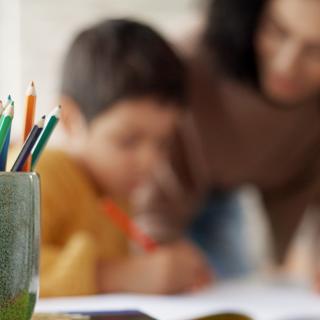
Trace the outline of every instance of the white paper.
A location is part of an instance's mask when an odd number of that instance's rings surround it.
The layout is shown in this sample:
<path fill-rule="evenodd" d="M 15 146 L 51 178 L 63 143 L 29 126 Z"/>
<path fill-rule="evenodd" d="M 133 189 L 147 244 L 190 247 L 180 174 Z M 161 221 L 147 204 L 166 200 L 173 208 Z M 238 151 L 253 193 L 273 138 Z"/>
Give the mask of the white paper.
<path fill-rule="evenodd" d="M 220 285 L 195 294 L 168 296 L 117 294 L 103 295 L 87 297 L 67 298 L 43 299 L 38 302 L 36 309 L 39 312 L 68 312 L 91 311 L 98 311 L 102 310 L 106 311 L 132 309 L 142 311 L 160 320 L 186 320 L 210 314 L 229 311 L 238 312 L 245 314 L 259 320 L 311 320 L 320 319 L 320 296 L 305 288 L 301 288 L 294 286 L 246 282 L 248 281 Z"/>

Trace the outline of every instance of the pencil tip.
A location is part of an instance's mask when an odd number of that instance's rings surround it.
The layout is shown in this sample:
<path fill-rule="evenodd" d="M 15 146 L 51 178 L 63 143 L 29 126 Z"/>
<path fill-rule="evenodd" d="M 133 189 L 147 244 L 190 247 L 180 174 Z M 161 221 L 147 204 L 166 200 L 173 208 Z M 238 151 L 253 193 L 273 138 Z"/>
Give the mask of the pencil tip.
<path fill-rule="evenodd" d="M 12 100 L 12 98 L 10 94 L 9 94 L 7 99 L 10 101 Z"/>
<path fill-rule="evenodd" d="M 4 112 L 5 115 L 9 115 L 9 116 L 13 117 L 14 113 L 14 103 L 12 100 L 10 103 L 6 108 Z"/>
<path fill-rule="evenodd" d="M 52 111 L 52 115 L 56 117 L 58 119 L 60 118 L 61 112 L 61 105 L 59 105 Z"/>
<path fill-rule="evenodd" d="M 40 128 L 43 128 L 45 123 L 46 116 L 44 115 L 43 115 L 36 125 Z"/>
<path fill-rule="evenodd" d="M 27 92 L 26 91 L 27 96 L 36 96 L 36 92 L 34 82 L 32 81 L 28 87 Z"/>

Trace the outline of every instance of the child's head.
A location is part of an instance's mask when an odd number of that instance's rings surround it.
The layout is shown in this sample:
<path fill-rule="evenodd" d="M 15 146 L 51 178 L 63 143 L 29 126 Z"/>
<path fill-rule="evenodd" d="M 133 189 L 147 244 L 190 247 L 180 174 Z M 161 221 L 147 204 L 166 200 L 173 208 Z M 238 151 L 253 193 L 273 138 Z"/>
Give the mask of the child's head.
<path fill-rule="evenodd" d="M 184 104 L 184 69 L 180 60 L 166 42 L 151 28 L 137 22 L 121 19 L 108 20 L 82 32 L 75 39 L 67 55 L 64 65 L 62 83 L 62 100 L 63 108 L 62 121 L 67 132 L 70 149 L 86 168 L 101 191 L 121 195 L 129 195 L 134 188 L 148 177 L 157 163 L 165 154 L 180 112 Z"/>

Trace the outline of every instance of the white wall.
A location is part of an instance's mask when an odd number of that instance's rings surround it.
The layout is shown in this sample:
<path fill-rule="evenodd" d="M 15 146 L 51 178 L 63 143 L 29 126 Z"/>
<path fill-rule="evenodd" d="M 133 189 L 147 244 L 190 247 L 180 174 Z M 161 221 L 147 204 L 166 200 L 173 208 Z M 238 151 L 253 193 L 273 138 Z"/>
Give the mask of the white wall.
<path fill-rule="evenodd" d="M 17 64 L 16 68 L 20 68 L 20 76 L 15 79 L 16 84 L 10 83 L 10 88 L 14 87 L 23 95 L 25 88 L 31 79 L 35 81 L 38 94 L 38 118 L 44 112 L 50 110 L 56 104 L 59 85 L 59 78 L 61 61 L 66 49 L 76 32 L 90 24 L 107 17 L 122 16 L 134 17 L 150 23 L 170 38 L 179 38 L 186 34 L 198 24 L 201 11 L 199 0 L 97 0 L 13 0 L 20 3 L 21 42 L 19 44 L 21 48 L 21 65 Z"/>
<path fill-rule="evenodd" d="M 133 17 L 149 23 L 172 40 L 183 38 L 201 22 L 201 4 L 203 0 L 94 0 L 0 0 L 0 99 L 5 100 L 8 94 L 12 94 L 16 102 L 16 112 L 14 122 L 14 136 L 17 142 L 21 135 L 22 126 L 24 94 L 29 82 L 34 79 L 38 94 L 37 117 L 52 109 L 57 102 L 57 97 L 61 62 L 67 47 L 78 30 L 107 17 L 124 16 Z"/>
<path fill-rule="evenodd" d="M 20 12 L 20 0 L 9 0 L 11 1 L 0 0 L 0 99 L 5 101 L 8 94 L 12 95 L 16 101 L 17 106 L 21 105 L 21 90 L 20 86 L 21 82 L 21 45 Z M 21 121 L 21 112 L 17 111 L 17 118 L 19 120 L 14 123 L 14 131 L 20 131 Z"/>

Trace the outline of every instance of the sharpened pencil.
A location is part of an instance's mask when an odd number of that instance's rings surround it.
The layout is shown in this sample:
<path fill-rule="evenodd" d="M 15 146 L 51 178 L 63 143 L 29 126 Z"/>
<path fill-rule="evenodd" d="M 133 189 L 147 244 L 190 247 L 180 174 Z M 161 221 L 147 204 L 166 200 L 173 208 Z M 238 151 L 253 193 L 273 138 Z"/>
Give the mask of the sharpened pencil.
<path fill-rule="evenodd" d="M 37 163 L 41 154 L 43 151 L 48 141 L 58 122 L 60 117 L 61 110 L 61 106 L 57 106 L 52 112 L 49 116 L 49 119 L 42 132 L 31 153 L 32 155 L 32 160 L 31 169 L 33 170 Z"/>
<path fill-rule="evenodd" d="M 25 142 L 31 131 L 33 127 L 34 123 L 35 114 L 36 108 L 36 92 L 34 82 L 32 81 L 29 86 L 26 93 L 25 108 L 25 118 L 23 136 L 23 142 Z M 25 163 L 24 167 L 22 171 L 26 172 L 30 171 L 31 165 L 31 157 L 28 157 L 27 161 Z"/>
<path fill-rule="evenodd" d="M 22 171 L 25 164 L 29 157 L 31 153 L 31 151 L 39 137 L 43 129 L 45 121 L 45 116 L 43 116 L 39 122 L 33 127 L 26 141 L 23 146 L 21 151 L 16 160 L 11 170 L 13 172 Z"/>
<path fill-rule="evenodd" d="M 7 136 L 8 133 L 11 127 L 12 120 L 14 115 L 14 104 L 12 101 L 9 106 L 6 108 L 1 117 L 0 122 L 0 152 L 2 152 Z"/>

